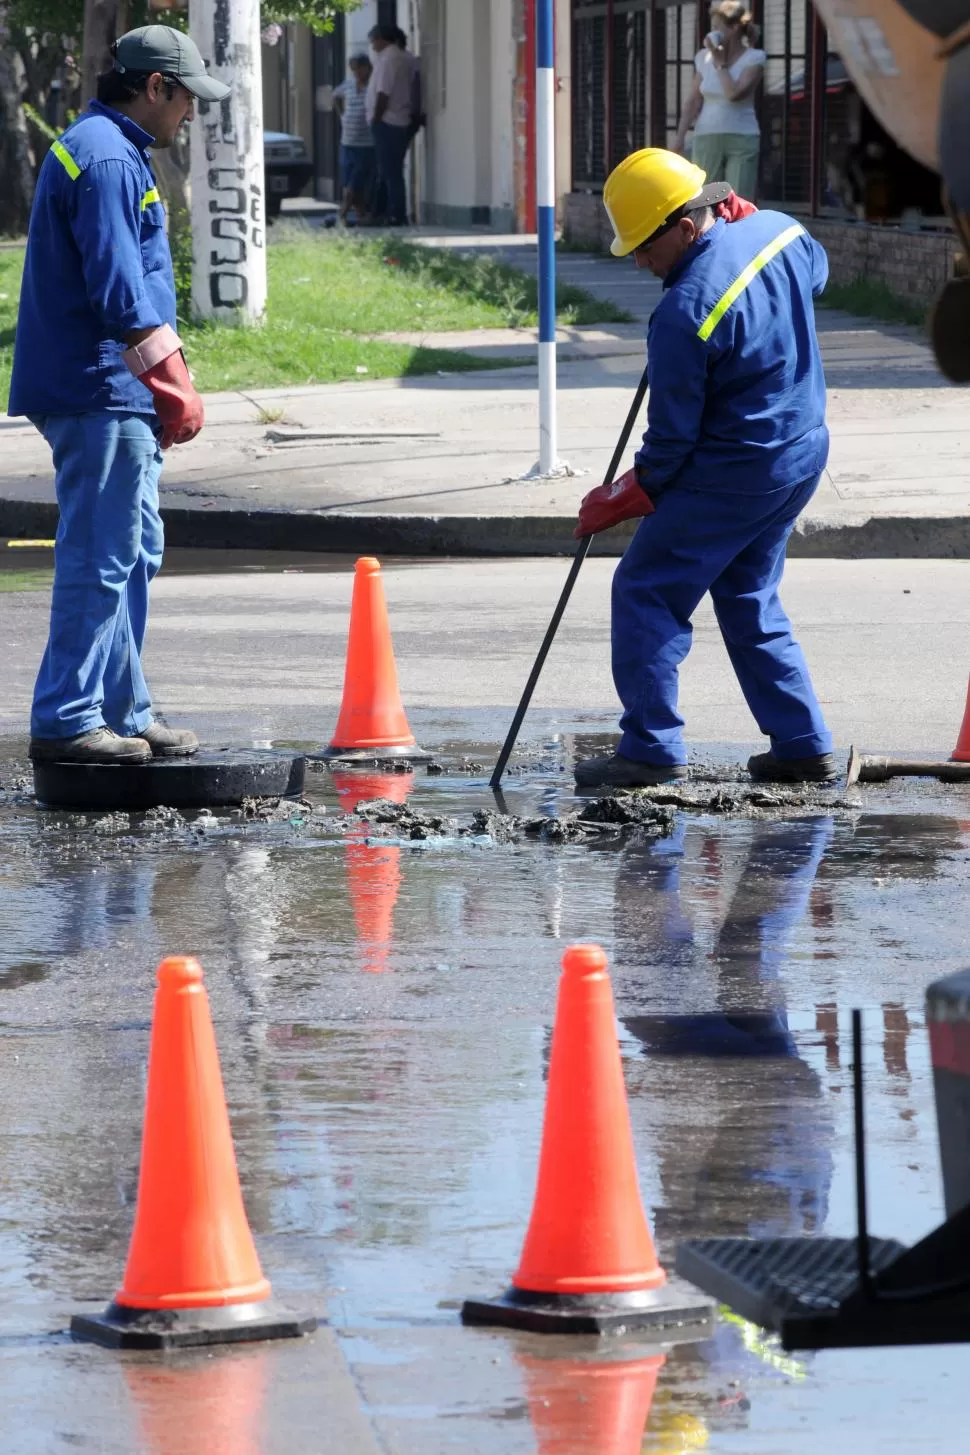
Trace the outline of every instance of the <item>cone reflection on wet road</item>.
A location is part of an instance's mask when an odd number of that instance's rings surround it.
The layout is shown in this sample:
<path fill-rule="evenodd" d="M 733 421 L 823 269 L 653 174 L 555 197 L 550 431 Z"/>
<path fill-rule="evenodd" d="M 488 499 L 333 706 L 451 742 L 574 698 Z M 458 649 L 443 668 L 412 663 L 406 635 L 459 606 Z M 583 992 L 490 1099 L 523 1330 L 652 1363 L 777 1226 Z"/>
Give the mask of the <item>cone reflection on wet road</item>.
<path fill-rule="evenodd" d="M 249 1349 L 176 1364 L 126 1361 L 122 1367 L 129 1396 L 137 1412 L 137 1426 L 142 1436 L 137 1448 L 141 1455 L 172 1455 L 173 1450 L 195 1450 L 201 1455 L 263 1455 L 262 1418 L 267 1382 L 266 1350 Z"/>
<path fill-rule="evenodd" d="M 638 1359 L 616 1362 L 601 1360 L 543 1359 L 517 1351 L 516 1358 L 524 1373 L 529 1413 L 535 1435 L 538 1455 L 639 1455 L 659 1373 L 666 1359 L 660 1354 Z"/>
<path fill-rule="evenodd" d="M 393 915 L 402 879 L 400 846 L 365 843 L 369 828 L 363 822 L 348 835 L 345 851 L 347 881 L 360 949 L 361 969 L 368 973 L 381 973 L 387 970 L 393 934 Z M 382 798 L 401 804 L 406 801 L 414 782 L 414 773 L 371 773 L 334 769 L 332 775 L 342 811 L 350 813 L 362 802 Z"/>

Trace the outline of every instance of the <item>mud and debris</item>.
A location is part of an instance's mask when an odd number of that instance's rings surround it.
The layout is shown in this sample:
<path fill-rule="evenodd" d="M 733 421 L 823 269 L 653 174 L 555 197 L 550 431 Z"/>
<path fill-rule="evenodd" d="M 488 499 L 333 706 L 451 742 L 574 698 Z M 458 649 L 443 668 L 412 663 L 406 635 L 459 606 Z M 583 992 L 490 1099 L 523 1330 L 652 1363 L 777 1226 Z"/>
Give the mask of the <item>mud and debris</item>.
<path fill-rule="evenodd" d="M 96 834 L 104 835 L 120 833 L 129 833 L 131 829 L 131 817 L 128 813 L 117 811 L 101 815 L 90 824 L 91 831 Z"/>
<path fill-rule="evenodd" d="M 302 824 L 315 814 L 321 815 L 327 812 L 323 806 L 316 805 L 303 798 L 271 798 L 247 797 L 242 800 L 239 811 L 243 819 L 249 822 Z"/>
<path fill-rule="evenodd" d="M 661 837 L 673 833 L 675 815 L 671 808 L 644 802 L 621 803 L 614 799 L 596 800 L 570 815 L 523 817 L 490 809 L 475 809 L 467 820 L 452 816 L 425 812 L 407 803 L 402 804 L 386 799 L 362 801 L 344 821 L 362 820 L 378 834 L 393 829 L 396 837 L 418 841 L 433 839 L 486 838 L 497 844 L 514 844 L 529 840 L 557 843 L 579 843 L 604 835 L 614 835 L 629 830 Z"/>
<path fill-rule="evenodd" d="M 171 807 L 159 806 L 144 812 L 143 825 L 150 830 L 164 830 L 184 827 L 185 819 L 178 809 Z"/>
<path fill-rule="evenodd" d="M 765 818 L 782 817 L 787 813 L 811 811 L 828 813 L 837 809 L 858 812 L 861 805 L 856 799 L 846 798 L 844 789 L 836 785 L 801 784 L 796 787 L 772 786 L 741 781 L 726 782 L 710 776 L 700 780 L 691 779 L 685 784 L 673 784 L 619 791 L 613 799 L 626 803 L 632 800 L 646 801 L 655 805 L 696 812 Z"/>

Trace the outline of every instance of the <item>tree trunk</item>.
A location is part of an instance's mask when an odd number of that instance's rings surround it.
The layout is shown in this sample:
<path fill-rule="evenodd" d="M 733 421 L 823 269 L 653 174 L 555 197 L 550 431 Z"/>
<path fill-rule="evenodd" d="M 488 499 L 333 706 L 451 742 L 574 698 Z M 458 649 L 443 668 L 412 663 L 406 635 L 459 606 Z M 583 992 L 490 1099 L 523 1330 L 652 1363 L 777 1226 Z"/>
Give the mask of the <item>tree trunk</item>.
<path fill-rule="evenodd" d="M 191 218 L 190 147 L 188 135 L 184 127 L 170 148 L 159 149 L 152 152 L 152 165 L 166 210 L 167 226 L 175 277 L 178 318 L 187 322 L 191 316 L 192 248 Z"/>
<path fill-rule="evenodd" d="M 18 53 L 11 43 L 6 21 L 6 8 L 0 4 L 0 172 L 6 183 L 0 191 L 0 233 L 24 234 L 27 229 L 34 188 L 34 182 L 26 120 L 23 109 L 23 67 Z"/>
<path fill-rule="evenodd" d="M 82 92 L 82 104 L 86 105 L 96 94 L 98 75 L 111 66 L 111 45 L 126 29 L 126 0 L 85 0 L 84 9 Z"/>

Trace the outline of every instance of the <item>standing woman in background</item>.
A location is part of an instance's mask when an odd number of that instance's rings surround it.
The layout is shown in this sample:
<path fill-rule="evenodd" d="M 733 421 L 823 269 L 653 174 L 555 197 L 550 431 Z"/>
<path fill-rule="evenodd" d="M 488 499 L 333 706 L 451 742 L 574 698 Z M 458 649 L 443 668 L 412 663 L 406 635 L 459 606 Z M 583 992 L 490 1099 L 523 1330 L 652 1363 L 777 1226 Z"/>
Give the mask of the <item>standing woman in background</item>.
<path fill-rule="evenodd" d="M 754 94 L 763 77 L 766 55 L 756 45 L 760 32 L 740 0 L 720 0 L 710 8 L 711 29 L 695 59 L 695 78 L 683 111 L 672 149 L 683 152 L 688 131 L 694 126 L 692 159 L 707 175 L 708 181 L 726 181 L 739 196 L 753 201 L 757 188 L 760 141 L 760 129 L 754 106 Z"/>

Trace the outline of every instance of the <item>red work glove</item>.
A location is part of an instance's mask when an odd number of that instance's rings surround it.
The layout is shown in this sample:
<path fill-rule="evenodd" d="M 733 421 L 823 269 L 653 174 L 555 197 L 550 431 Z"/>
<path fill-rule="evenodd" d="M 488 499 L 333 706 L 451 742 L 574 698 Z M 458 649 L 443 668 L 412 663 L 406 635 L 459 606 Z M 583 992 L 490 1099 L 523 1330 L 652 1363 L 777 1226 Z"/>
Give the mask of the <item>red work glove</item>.
<path fill-rule="evenodd" d="M 141 380 L 150 390 L 153 396 L 156 413 L 163 427 L 161 447 L 165 451 L 174 444 L 186 443 L 195 437 L 204 426 L 204 408 L 202 398 L 194 388 L 182 353 L 178 350 L 140 375 Z"/>
<path fill-rule="evenodd" d="M 578 539 L 600 532 L 624 520 L 648 515 L 654 512 L 654 505 L 638 482 L 635 466 L 610 484 L 597 487 L 586 495 L 581 503 L 577 525 L 573 536 Z"/>
<path fill-rule="evenodd" d="M 173 329 L 166 324 L 150 332 L 141 342 L 128 348 L 122 357 L 132 374 L 141 380 L 152 393 L 157 416 L 162 426 L 161 449 L 166 450 L 173 445 L 187 442 L 196 436 L 204 425 L 204 409 L 202 400 L 192 384 L 181 349 L 181 341 Z"/>
<path fill-rule="evenodd" d="M 714 210 L 716 216 L 729 223 L 736 222 L 757 212 L 757 207 L 752 203 L 740 197 L 732 191 L 724 201 L 715 205 Z"/>

